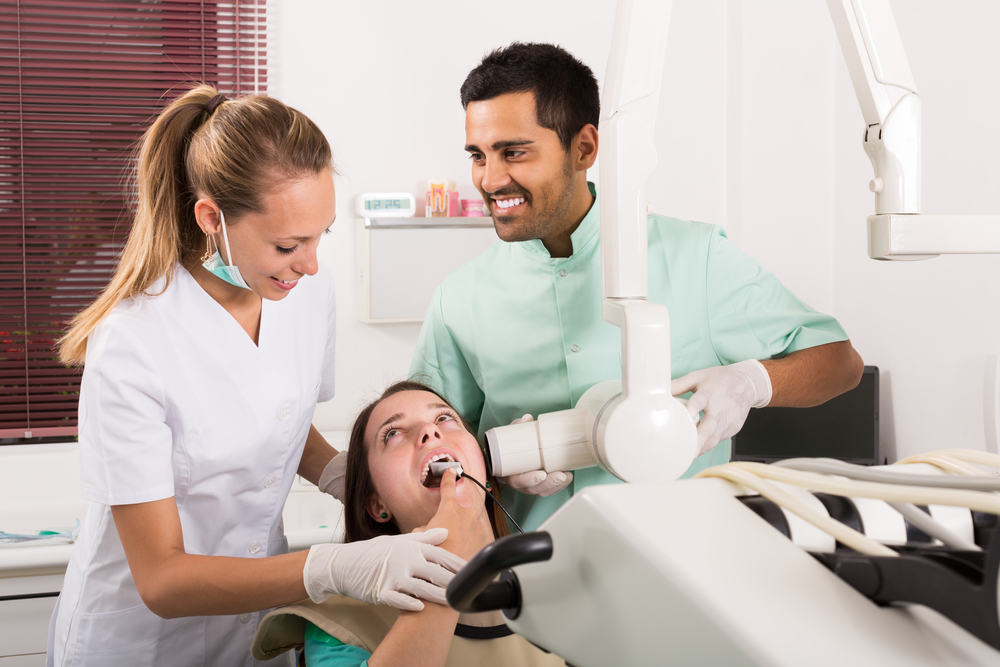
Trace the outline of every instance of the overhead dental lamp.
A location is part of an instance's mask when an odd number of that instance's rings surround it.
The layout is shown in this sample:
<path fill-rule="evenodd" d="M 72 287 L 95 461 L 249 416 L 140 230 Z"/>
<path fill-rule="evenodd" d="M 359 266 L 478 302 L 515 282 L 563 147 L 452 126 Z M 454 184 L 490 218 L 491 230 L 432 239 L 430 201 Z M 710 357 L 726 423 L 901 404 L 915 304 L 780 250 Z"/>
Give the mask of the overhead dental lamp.
<path fill-rule="evenodd" d="M 627 482 L 658 481 L 679 478 L 698 454 L 696 425 L 683 404 L 670 394 L 671 369 L 669 315 L 665 306 L 647 301 L 646 188 L 657 161 L 653 139 L 672 0 L 619 0 L 601 107 L 601 232 L 604 320 L 621 328 L 622 379 L 597 384 L 583 395 L 574 409 L 540 415 L 538 421 L 495 428 L 485 433 L 493 474 L 501 476 L 536 470 L 571 470 L 598 465 Z M 865 121 L 863 144 L 875 171 L 869 187 L 876 196 L 876 214 L 868 217 L 868 256 L 881 260 L 919 260 L 946 254 L 1000 253 L 1000 215 L 924 215 L 920 208 L 921 105 L 888 0 L 826 0 Z"/>

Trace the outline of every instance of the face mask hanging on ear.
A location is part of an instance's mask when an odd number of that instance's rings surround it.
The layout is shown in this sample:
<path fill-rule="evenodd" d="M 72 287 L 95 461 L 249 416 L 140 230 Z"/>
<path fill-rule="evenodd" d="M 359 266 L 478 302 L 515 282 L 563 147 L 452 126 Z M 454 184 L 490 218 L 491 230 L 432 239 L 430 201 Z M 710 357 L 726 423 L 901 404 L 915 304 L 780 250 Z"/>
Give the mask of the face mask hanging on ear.
<path fill-rule="evenodd" d="M 243 278 L 237 266 L 231 262 L 232 256 L 229 244 L 224 214 L 219 210 L 224 239 L 227 251 L 227 255 L 230 259 L 229 265 L 224 261 L 218 248 L 210 259 L 203 262 L 203 267 L 217 277 L 234 286 L 244 288 L 250 290 L 249 286 Z"/>

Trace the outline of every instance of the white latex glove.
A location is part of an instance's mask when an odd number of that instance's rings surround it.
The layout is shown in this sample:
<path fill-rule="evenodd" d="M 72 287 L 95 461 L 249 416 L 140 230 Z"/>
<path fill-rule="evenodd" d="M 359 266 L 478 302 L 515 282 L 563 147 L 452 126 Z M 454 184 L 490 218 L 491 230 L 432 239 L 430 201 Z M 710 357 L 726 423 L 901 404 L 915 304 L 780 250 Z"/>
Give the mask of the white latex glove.
<path fill-rule="evenodd" d="M 671 393 L 676 396 L 691 391 L 695 393 L 687 400 L 687 408 L 697 421 L 700 412 L 705 411 L 698 426 L 699 455 L 709 451 L 721 441 L 733 436 L 742 428 L 751 407 L 757 408 L 764 407 L 771 401 L 772 393 L 770 378 L 764 366 L 757 360 L 749 360 L 726 366 L 714 367 L 692 372 L 671 382 Z"/>
<path fill-rule="evenodd" d="M 536 470 L 514 475 L 508 476 L 502 480 L 508 485 L 518 491 L 541 497 L 550 496 L 562 490 L 568 486 L 573 478 L 572 472 L 564 471 L 559 471 L 548 473 L 543 470 Z M 513 420 L 511 424 L 523 423 L 533 421 L 532 415 L 526 414 L 520 418 Z"/>
<path fill-rule="evenodd" d="M 331 495 L 342 503 L 345 503 L 345 482 L 347 459 L 347 450 L 342 450 L 330 461 L 324 469 L 319 480 L 318 487 L 322 492 Z"/>
<path fill-rule="evenodd" d="M 447 538 L 448 529 L 436 528 L 427 531 L 393 536 L 382 536 L 369 540 L 343 544 L 330 543 L 314 545 L 310 549 L 303 572 L 303 578 L 308 595 L 313 602 L 320 603 L 333 594 L 340 594 L 373 604 L 387 604 L 405 611 L 420 611 L 425 607 L 418 598 L 446 605 L 445 590 L 454 575 L 467 561 L 437 546 Z"/>

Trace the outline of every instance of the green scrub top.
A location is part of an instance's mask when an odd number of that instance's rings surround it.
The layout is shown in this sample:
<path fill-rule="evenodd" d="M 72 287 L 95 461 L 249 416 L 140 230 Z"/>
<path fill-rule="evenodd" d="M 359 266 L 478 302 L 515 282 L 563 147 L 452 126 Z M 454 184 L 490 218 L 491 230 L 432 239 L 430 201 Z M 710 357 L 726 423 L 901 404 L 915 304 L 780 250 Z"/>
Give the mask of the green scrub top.
<path fill-rule="evenodd" d="M 409 373 L 439 391 L 478 432 L 481 443 L 485 432 L 528 413 L 537 415 L 572 408 L 587 389 L 602 381 L 621 378 L 620 329 L 601 318 L 602 291 L 599 207 L 595 185 L 590 184 L 595 202 L 572 236 L 573 254 L 567 258 L 552 258 L 540 240 L 511 243 L 499 242 L 449 276 L 435 291 L 421 331 Z M 734 246 L 718 226 L 652 215 L 647 218 L 649 300 L 666 305 L 670 314 L 672 371 L 674 379 L 700 369 L 755 359 L 761 360 L 784 356 L 801 349 L 848 339 L 836 319 L 814 311 L 783 286 L 778 279 Z M 578 490 L 590 485 L 620 481 L 599 467 L 574 471 L 574 481 L 564 490 L 545 499 L 505 489 L 505 505 L 526 530 L 535 530 Z M 731 443 L 727 440 L 694 461 L 684 477 L 729 460 Z"/>

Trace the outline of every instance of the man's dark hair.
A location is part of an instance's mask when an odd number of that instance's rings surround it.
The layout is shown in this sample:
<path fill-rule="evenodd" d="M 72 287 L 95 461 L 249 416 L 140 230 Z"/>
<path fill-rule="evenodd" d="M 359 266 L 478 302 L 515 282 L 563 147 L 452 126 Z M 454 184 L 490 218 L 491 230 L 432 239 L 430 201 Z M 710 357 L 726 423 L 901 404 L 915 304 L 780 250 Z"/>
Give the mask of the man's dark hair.
<path fill-rule="evenodd" d="M 556 132 L 564 148 L 568 150 L 574 137 L 587 124 L 598 126 L 600 114 L 600 101 L 597 81 L 589 67 L 559 46 L 548 44 L 514 42 L 510 46 L 495 50 L 484 57 L 481 63 L 469 73 L 461 88 L 462 107 L 467 109 L 469 103 L 488 100 L 508 93 L 533 92 L 536 100 L 536 119 L 539 125 Z"/>

